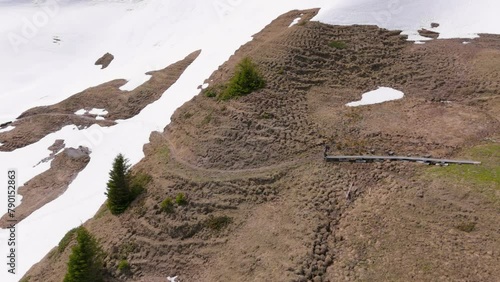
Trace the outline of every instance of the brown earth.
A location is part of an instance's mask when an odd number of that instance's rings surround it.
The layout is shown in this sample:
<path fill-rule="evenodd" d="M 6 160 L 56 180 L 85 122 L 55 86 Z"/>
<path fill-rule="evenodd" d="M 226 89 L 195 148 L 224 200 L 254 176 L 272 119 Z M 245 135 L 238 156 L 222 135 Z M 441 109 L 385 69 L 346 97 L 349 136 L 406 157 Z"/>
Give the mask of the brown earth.
<path fill-rule="evenodd" d="M 408 43 L 400 33 L 371 26 L 332 26 L 310 21 L 316 10 L 290 12 L 278 18 L 240 49 L 208 79 L 215 89 L 230 78 L 236 64 L 245 56 L 251 57 L 267 80 L 266 88 L 238 99 L 220 102 L 200 94 L 177 110 L 164 133 L 153 133 L 144 148 L 145 158 L 132 170 L 152 175 L 146 193 L 140 196 L 122 216 L 112 216 L 105 206 L 85 225 L 100 241 L 106 253 L 107 281 L 165 281 L 167 276 L 179 275 L 181 281 L 496 281 L 500 275 L 500 231 L 498 225 L 500 214 L 500 179 L 498 175 L 500 127 L 500 72 L 498 67 L 500 36 L 483 34 L 466 46 L 459 40 L 434 40 L 423 45 Z M 492 146 L 492 152 L 470 155 L 485 163 L 476 169 L 492 179 L 487 182 L 473 182 L 449 172 L 458 167 L 432 169 L 424 165 L 408 163 L 334 164 L 324 162 L 322 156 L 323 143 L 330 145 L 333 154 L 369 153 L 382 154 L 392 151 L 399 155 L 431 155 L 438 158 L 468 158 L 467 150 Z M 56 248 L 26 274 L 30 281 L 61 281 L 65 273 L 69 247 L 61 251 Z M 393 87 L 406 93 L 402 100 L 355 108 L 344 107 L 347 102 L 359 100 L 362 93 L 381 86 Z M 174 197 L 181 192 L 187 195 L 189 203 L 185 206 L 175 205 L 175 213 L 168 214 L 160 210 L 160 203 L 167 197 Z M 130 272 L 120 272 L 116 266 L 123 258 L 131 264 Z M 289 24 L 301 13 L 305 14 L 303 22 L 290 28 Z M 347 49 L 331 47 L 331 41 L 344 41 Z"/>
<path fill-rule="evenodd" d="M 14 129 L 0 134 L 0 143 L 4 144 L 0 147 L 0 151 L 11 151 L 35 143 L 47 135 L 58 130 L 67 125 L 74 125 L 84 128 L 96 124 L 103 126 L 111 126 L 115 124 L 115 120 L 131 118 L 139 113 L 144 107 L 160 98 L 169 87 L 174 84 L 187 67 L 197 58 L 201 51 L 195 51 L 182 60 L 175 63 L 161 70 L 148 72 L 151 77 L 148 81 L 131 91 L 123 91 L 119 88 L 128 82 L 121 79 L 108 82 L 85 90 L 68 98 L 61 102 L 50 106 L 44 106 L 33 108 L 23 113 L 11 125 L 16 127 Z M 74 113 L 81 109 L 89 110 L 93 108 L 98 108 L 107 110 L 106 120 L 97 120 L 95 115 L 87 114 L 80 116 Z"/>
<path fill-rule="evenodd" d="M 54 156 L 49 169 L 41 174 L 35 177 L 19 188 L 18 192 L 22 197 L 22 201 L 20 205 L 15 208 L 15 219 L 20 222 L 32 213 L 61 195 L 65 192 L 69 185 L 76 177 L 80 171 L 84 169 L 90 160 L 89 153 L 85 148 L 73 149 L 75 148 L 66 148 L 60 153 Z M 10 218 L 5 213 L 0 219 L 0 228 L 4 228 L 10 224 L 6 221 Z"/>

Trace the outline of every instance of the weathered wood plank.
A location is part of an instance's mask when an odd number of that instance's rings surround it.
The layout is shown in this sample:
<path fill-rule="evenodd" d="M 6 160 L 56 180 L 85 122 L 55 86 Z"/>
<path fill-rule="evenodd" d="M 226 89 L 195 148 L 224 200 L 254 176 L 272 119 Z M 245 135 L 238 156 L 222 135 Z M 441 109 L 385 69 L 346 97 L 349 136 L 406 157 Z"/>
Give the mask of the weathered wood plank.
<path fill-rule="evenodd" d="M 464 160 L 439 159 L 433 158 L 410 157 L 400 156 L 325 156 L 325 160 L 328 162 L 370 162 L 390 160 L 391 161 L 402 161 L 417 162 L 433 164 L 459 164 L 478 165 L 482 163 L 478 161 Z"/>

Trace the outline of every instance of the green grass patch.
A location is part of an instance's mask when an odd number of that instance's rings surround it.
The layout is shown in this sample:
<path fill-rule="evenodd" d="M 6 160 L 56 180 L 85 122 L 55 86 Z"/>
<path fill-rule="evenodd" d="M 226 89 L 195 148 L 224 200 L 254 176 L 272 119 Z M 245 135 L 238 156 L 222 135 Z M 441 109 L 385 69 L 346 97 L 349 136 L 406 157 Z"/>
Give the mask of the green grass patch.
<path fill-rule="evenodd" d="M 109 210 L 108 211 L 107 204 L 106 206 L 105 204 L 101 206 L 94 216 L 93 219 L 99 219 L 105 216 Z"/>
<path fill-rule="evenodd" d="M 64 252 L 64 251 L 66 248 L 75 237 L 75 236 L 77 229 L 78 228 L 73 228 L 65 234 L 65 235 L 60 241 L 58 245 L 58 252 L 60 253 Z"/>
<path fill-rule="evenodd" d="M 203 92 L 206 97 L 212 98 L 217 96 L 217 90 L 213 87 L 210 87 L 206 88 Z"/>
<path fill-rule="evenodd" d="M 118 269 L 121 273 L 125 273 L 129 271 L 130 271 L 130 265 L 128 261 L 124 259 L 122 259 L 118 264 Z"/>
<path fill-rule="evenodd" d="M 458 182 L 467 183 L 487 196 L 491 200 L 495 202 L 500 200 L 500 144 L 488 144 L 484 145 L 480 145 L 467 150 L 462 153 L 460 159 L 468 159 L 482 162 L 481 165 L 452 165 L 445 167 L 435 167 L 429 168 L 430 175 L 437 177 L 443 177 L 450 180 Z"/>
<path fill-rule="evenodd" d="M 146 187 L 146 185 L 150 183 L 152 179 L 152 176 L 146 173 L 142 172 L 139 172 L 131 176 L 130 183 L 130 188 L 132 200 L 136 198 L 145 191 Z"/>
<path fill-rule="evenodd" d="M 328 45 L 333 48 L 338 49 L 345 49 L 347 48 L 347 44 L 343 41 L 330 41 Z"/>

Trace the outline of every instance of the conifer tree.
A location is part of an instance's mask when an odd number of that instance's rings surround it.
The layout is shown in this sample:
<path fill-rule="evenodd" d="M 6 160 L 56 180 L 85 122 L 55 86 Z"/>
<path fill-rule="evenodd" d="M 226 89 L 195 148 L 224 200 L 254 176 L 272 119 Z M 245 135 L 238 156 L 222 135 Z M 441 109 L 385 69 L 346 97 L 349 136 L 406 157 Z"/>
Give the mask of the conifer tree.
<path fill-rule="evenodd" d="M 81 225 L 76 231 L 77 235 L 76 239 L 78 244 L 72 248 L 72 252 L 69 258 L 68 269 L 63 281 L 66 282 L 98 282 L 103 281 L 103 274 L 102 270 L 103 262 L 103 253 L 96 239 Z"/>
<path fill-rule="evenodd" d="M 265 81 L 258 69 L 255 63 L 253 63 L 251 59 L 246 56 L 237 66 L 236 71 L 234 75 L 230 80 L 225 90 L 220 94 L 219 99 L 222 100 L 227 100 L 236 97 L 248 94 L 265 86 Z"/>
<path fill-rule="evenodd" d="M 114 160 L 112 169 L 109 173 L 110 178 L 107 184 L 107 192 L 106 194 L 108 198 L 107 205 L 112 214 L 116 215 L 124 212 L 130 203 L 132 196 L 130 191 L 129 182 L 130 175 L 129 174 L 129 169 L 128 160 L 124 158 L 123 154 L 119 154 Z"/>

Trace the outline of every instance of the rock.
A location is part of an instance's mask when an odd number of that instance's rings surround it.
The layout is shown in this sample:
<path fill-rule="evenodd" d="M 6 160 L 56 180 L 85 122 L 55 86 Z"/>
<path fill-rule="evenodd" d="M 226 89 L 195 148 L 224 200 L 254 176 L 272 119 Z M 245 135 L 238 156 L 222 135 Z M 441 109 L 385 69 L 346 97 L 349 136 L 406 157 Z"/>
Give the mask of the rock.
<path fill-rule="evenodd" d="M 422 29 L 418 31 L 418 32 L 421 36 L 429 38 L 436 39 L 439 37 L 439 33 L 437 32 L 431 31 L 426 29 Z"/>
<path fill-rule="evenodd" d="M 307 282 L 307 278 L 305 276 L 301 275 L 297 280 L 299 282 Z"/>
<path fill-rule="evenodd" d="M 109 66 L 112 61 L 113 61 L 114 57 L 112 54 L 108 53 L 105 54 L 95 62 L 95 65 L 101 65 L 101 69 L 104 69 Z"/>
<path fill-rule="evenodd" d="M 416 196 L 420 198 L 423 198 L 424 196 L 424 192 L 422 190 L 418 190 L 420 191 L 417 191 Z"/>
<path fill-rule="evenodd" d="M 440 26 L 440 24 L 438 23 L 433 23 L 435 22 L 431 23 L 431 28 L 436 28 Z"/>

